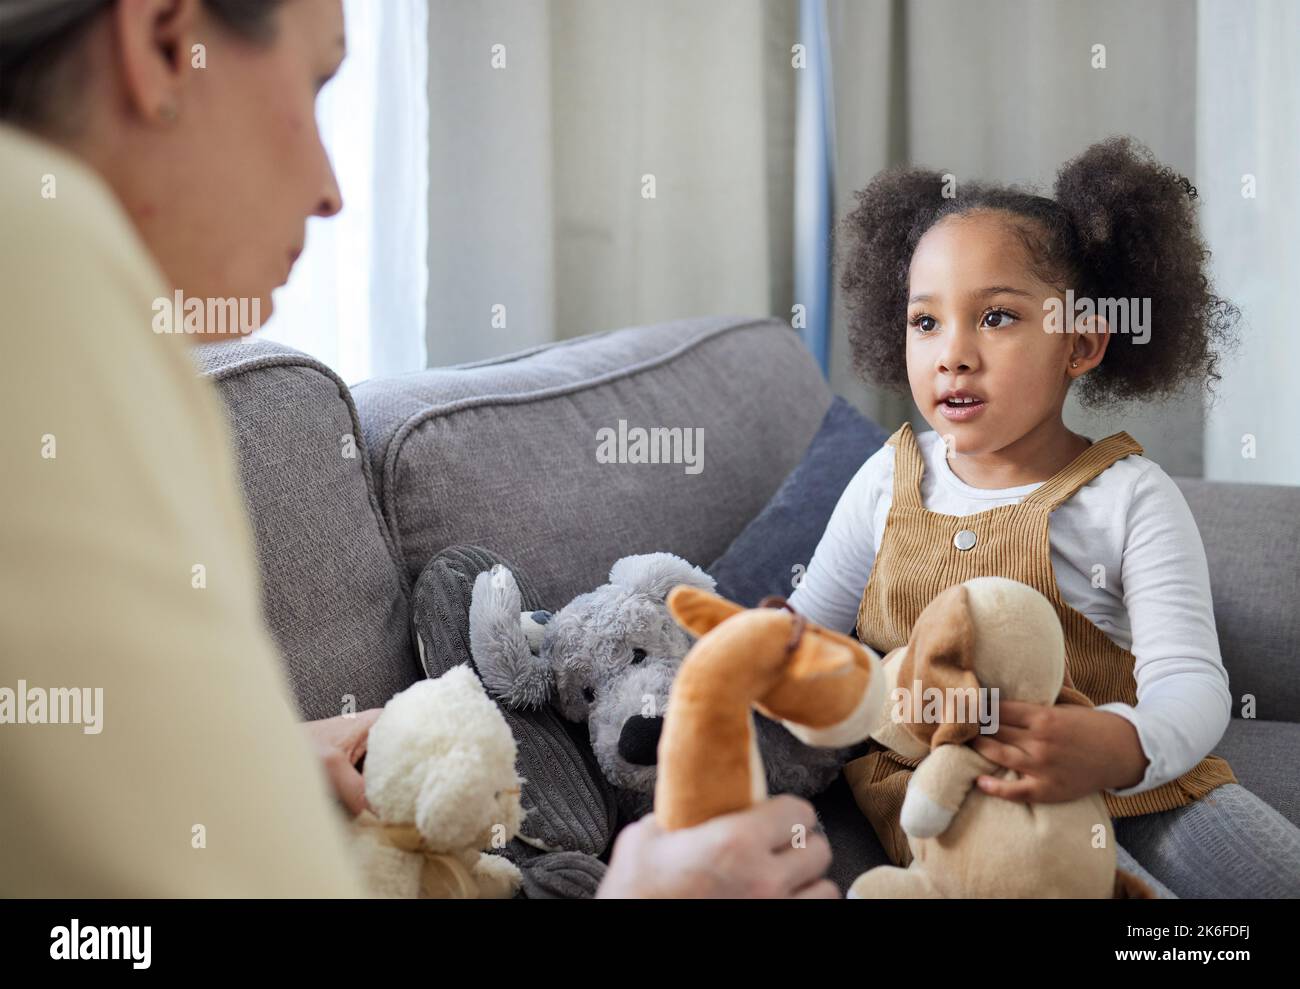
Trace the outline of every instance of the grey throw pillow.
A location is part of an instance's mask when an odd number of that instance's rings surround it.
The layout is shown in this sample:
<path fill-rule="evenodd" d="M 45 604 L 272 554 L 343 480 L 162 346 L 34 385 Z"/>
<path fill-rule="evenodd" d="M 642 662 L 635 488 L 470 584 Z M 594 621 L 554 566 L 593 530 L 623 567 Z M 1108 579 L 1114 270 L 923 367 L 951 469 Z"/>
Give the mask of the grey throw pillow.
<path fill-rule="evenodd" d="M 869 457 L 879 449 L 888 436 L 878 425 L 861 415 L 851 404 L 837 395 L 803 457 L 763 509 L 736 538 L 723 555 L 707 569 L 717 582 L 717 593 L 744 606 L 754 607 L 768 595 L 789 597 L 800 567 L 806 568 L 844 489 Z"/>

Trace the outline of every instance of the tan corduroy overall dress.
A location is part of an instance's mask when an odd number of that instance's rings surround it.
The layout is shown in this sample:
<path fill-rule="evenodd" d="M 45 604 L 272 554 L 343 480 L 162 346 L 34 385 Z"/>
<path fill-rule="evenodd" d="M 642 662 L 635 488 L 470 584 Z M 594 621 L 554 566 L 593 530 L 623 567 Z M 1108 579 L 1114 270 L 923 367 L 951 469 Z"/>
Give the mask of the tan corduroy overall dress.
<path fill-rule="evenodd" d="M 895 448 L 893 494 L 882 541 L 860 605 L 857 628 L 859 638 L 881 655 L 907 643 L 914 622 L 927 604 L 944 589 L 975 577 L 994 575 L 1013 579 L 1034 587 L 1052 603 L 1062 623 L 1066 652 L 1066 687 L 1060 700 L 1098 705 L 1117 701 L 1136 706 L 1135 658 L 1061 597 L 1050 560 L 1049 515 L 1075 492 L 1124 456 L 1143 453 L 1140 445 L 1123 431 L 1093 444 L 1066 467 L 1017 504 L 1000 506 L 972 515 L 952 516 L 925 509 L 920 491 L 925 462 L 910 425 L 905 423 L 887 442 Z M 873 741 L 866 755 L 845 765 L 845 776 L 861 809 L 871 822 L 892 862 L 905 867 L 912 857 L 898 820 L 908 780 L 919 760 L 903 758 Z M 1187 805 L 1221 784 L 1237 781 L 1226 760 L 1211 754 L 1181 777 L 1146 792 L 1122 797 L 1104 792 L 1104 801 L 1114 817 L 1137 816 Z"/>

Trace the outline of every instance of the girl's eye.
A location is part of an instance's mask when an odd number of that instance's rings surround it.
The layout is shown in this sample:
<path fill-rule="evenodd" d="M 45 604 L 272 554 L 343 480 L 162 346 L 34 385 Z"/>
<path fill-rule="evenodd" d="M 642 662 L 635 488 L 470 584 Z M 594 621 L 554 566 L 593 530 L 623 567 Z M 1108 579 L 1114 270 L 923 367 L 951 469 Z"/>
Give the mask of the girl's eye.
<path fill-rule="evenodd" d="M 909 319 L 909 324 L 913 327 L 919 329 L 923 332 L 930 332 L 937 326 L 937 322 L 933 317 L 926 314 L 919 314 Z"/>
<path fill-rule="evenodd" d="M 1006 310 L 998 309 L 994 309 L 985 313 L 981 324 L 994 328 L 999 328 L 1007 326 L 1016 321 L 1015 315 Z"/>
<path fill-rule="evenodd" d="M 637 664 L 641 663 L 646 658 L 647 652 L 643 649 L 638 648 L 633 650 L 632 655 L 632 663 Z"/>

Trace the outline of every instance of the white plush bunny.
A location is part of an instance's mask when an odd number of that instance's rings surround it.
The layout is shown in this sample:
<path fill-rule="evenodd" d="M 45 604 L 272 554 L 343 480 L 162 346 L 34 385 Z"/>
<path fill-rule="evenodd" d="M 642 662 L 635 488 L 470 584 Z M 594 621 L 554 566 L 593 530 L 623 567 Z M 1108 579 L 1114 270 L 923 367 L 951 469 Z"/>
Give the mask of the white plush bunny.
<path fill-rule="evenodd" d="M 513 896 L 522 882 L 518 868 L 502 856 L 483 853 L 484 848 L 503 848 L 519 831 L 523 817 L 520 795 L 521 781 L 516 772 L 516 744 L 505 720 L 468 666 L 457 666 L 437 679 L 421 681 L 391 699 L 370 731 L 364 770 L 366 796 L 374 812 L 365 811 L 353 825 L 354 840 L 367 886 L 374 896 L 405 898 L 500 898 Z"/>

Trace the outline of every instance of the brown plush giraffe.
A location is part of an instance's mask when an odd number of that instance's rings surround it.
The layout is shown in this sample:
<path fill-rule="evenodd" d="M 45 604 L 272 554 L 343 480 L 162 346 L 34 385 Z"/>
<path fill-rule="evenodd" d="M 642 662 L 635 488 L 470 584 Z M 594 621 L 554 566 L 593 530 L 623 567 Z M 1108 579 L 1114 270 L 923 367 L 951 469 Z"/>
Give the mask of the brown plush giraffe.
<path fill-rule="evenodd" d="M 765 775 L 755 738 L 752 709 L 781 722 L 806 744 L 830 747 L 849 745 L 865 738 L 885 712 L 887 696 L 879 656 L 858 641 L 814 625 L 788 609 L 766 607 L 748 610 L 706 591 L 680 584 L 668 595 L 668 608 L 682 627 L 700 639 L 685 658 L 672 687 L 659 750 L 654 814 L 660 826 L 669 829 L 689 827 L 712 818 L 749 807 L 767 796 Z"/>

